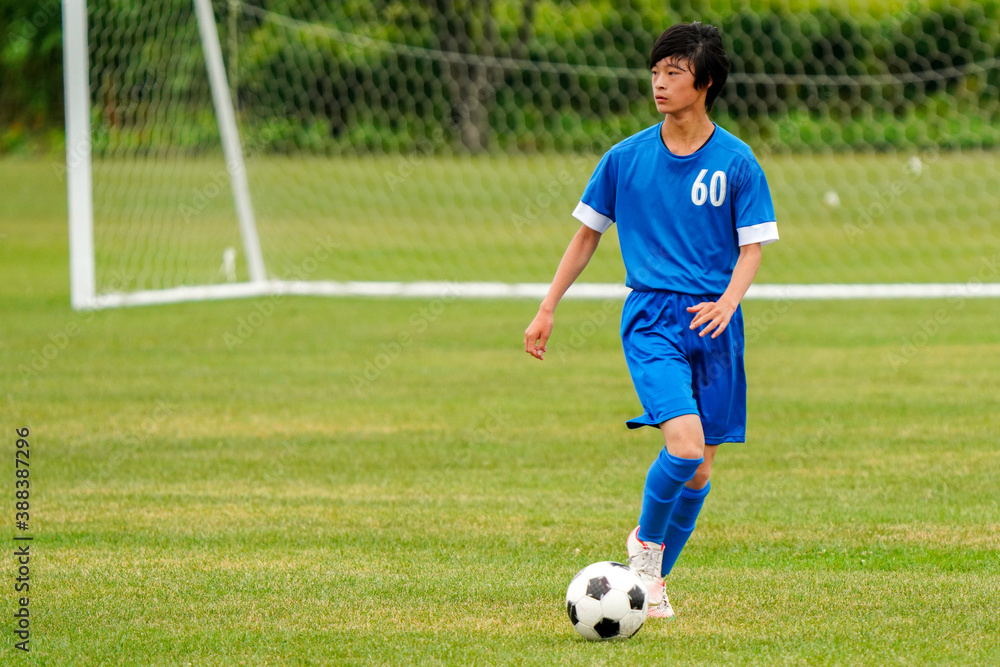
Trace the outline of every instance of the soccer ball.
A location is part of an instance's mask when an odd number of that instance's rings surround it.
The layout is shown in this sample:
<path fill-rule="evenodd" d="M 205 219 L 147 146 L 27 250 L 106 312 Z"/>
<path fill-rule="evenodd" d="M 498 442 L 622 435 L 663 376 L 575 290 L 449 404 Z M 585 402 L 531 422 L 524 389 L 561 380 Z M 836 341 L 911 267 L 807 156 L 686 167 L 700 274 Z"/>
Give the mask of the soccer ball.
<path fill-rule="evenodd" d="M 607 561 L 592 564 L 577 573 L 569 585 L 566 596 L 566 609 L 575 630 L 585 638 L 593 641 L 628 638 L 635 634 L 644 624 L 648 611 L 647 589 L 635 572 L 621 563 Z"/>

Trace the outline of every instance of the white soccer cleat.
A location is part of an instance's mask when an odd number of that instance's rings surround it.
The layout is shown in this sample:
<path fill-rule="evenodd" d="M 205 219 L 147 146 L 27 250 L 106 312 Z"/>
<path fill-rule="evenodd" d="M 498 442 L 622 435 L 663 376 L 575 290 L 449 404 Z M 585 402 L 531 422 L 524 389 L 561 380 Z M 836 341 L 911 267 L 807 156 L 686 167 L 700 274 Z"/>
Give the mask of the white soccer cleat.
<path fill-rule="evenodd" d="M 627 563 L 639 576 L 648 589 L 648 616 L 652 618 L 673 618 L 675 614 L 665 593 L 665 586 L 661 571 L 664 546 L 645 542 L 639 539 L 637 535 L 639 527 L 636 527 L 629 535 L 626 542 L 628 556 Z"/>

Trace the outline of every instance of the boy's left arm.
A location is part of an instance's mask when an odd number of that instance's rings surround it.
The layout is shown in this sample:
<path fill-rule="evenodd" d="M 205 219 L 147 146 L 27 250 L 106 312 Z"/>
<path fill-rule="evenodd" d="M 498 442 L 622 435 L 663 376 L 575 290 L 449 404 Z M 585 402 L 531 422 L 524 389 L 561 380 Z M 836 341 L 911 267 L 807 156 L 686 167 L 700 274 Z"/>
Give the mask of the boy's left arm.
<path fill-rule="evenodd" d="M 760 242 L 740 246 L 740 253 L 729 284 L 725 292 L 716 302 L 703 302 L 687 308 L 688 313 L 696 313 L 688 328 L 695 329 L 704 324 L 704 328 L 699 333 L 700 338 L 710 333 L 713 339 L 720 335 L 727 327 L 733 314 L 752 283 L 760 266 L 762 254 Z"/>

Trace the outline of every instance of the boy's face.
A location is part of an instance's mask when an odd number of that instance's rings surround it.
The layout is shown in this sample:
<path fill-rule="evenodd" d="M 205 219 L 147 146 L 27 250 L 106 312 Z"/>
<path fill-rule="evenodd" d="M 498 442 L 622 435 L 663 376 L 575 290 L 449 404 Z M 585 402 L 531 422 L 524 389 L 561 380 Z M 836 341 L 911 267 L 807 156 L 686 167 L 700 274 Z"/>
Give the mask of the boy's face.
<path fill-rule="evenodd" d="M 675 114 L 693 108 L 705 109 L 705 100 L 708 88 L 696 89 L 694 85 L 694 74 L 691 62 L 672 57 L 661 59 L 652 69 L 652 86 L 657 112 L 664 114 Z"/>

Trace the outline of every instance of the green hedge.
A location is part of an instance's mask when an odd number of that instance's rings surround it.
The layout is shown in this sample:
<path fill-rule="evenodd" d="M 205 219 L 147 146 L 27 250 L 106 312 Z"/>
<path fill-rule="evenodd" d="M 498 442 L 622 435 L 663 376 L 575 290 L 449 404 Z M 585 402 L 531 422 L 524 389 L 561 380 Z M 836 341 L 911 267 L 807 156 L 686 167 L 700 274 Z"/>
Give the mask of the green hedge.
<path fill-rule="evenodd" d="M 793 12 L 783 3 L 720 13 L 701 0 L 637 0 L 619 5 L 613 14 L 598 2 L 537 1 L 526 15 L 524 0 L 491 3 L 391 0 L 318 2 L 308 16 L 291 0 L 258 0 L 253 4 L 320 26 L 381 41 L 434 50 L 459 51 L 538 61 L 633 68 L 640 75 L 615 79 L 594 72 L 561 74 L 501 68 L 480 70 L 349 41 L 321 30 L 301 33 L 248 11 L 236 16 L 240 39 L 229 40 L 229 3 L 216 3 L 225 56 L 239 67 L 231 75 L 248 144 L 257 152 L 298 153 L 596 150 L 654 121 L 645 72 L 650 43 L 666 24 L 698 18 L 720 26 L 736 73 L 716 104 L 715 118 L 755 143 L 795 151 L 997 146 L 1000 122 L 1000 1 L 911 4 L 906 12 L 857 14 L 825 7 Z M 135 30 L 147 10 L 120 0 L 101 0 L 116 9 L 102 13 L 91 3 L 91 34 L 108 36 L 123 49 L 94 48 L 94 55 L 112 83 L 94 94 L 95 110 L 116 103 L 115 114 L 94 114 L 95 152 L 179 150 L 197 152 L 217 149 L 218 137 L 205 85 L 189 0 L 162 0 L 158 5 L 177 9 L 170 33 Z M 0 55 L 0 152 L 29 152 L 57 142 L 50 133 L 62 125 L 61 79 L 51 74 L 60 55 L 58 21 L 24 3 L 0 0 L 0 25 L 13 35 Z M 142 113 L 170 105 L 156 95 L 157 85 L 192 108 L 166 118 L 167 127 L 154 131 Z M 479 108 L 466 104 L 464 97 L 478 74 L 490 84 Z M 738 78 L 747 75 L 808 77 L 789 85 L 777 78 L 753 85 Z M 869 78 L 932 72 L 922 81 L 898 84 Z M 830 85 L 814 77 L 849 76 L 856 85 Z M 42 16 L 43 26 L 34 28 L 33 16 Z M 155 64 L 169 57 L 170 68 Z"/>

